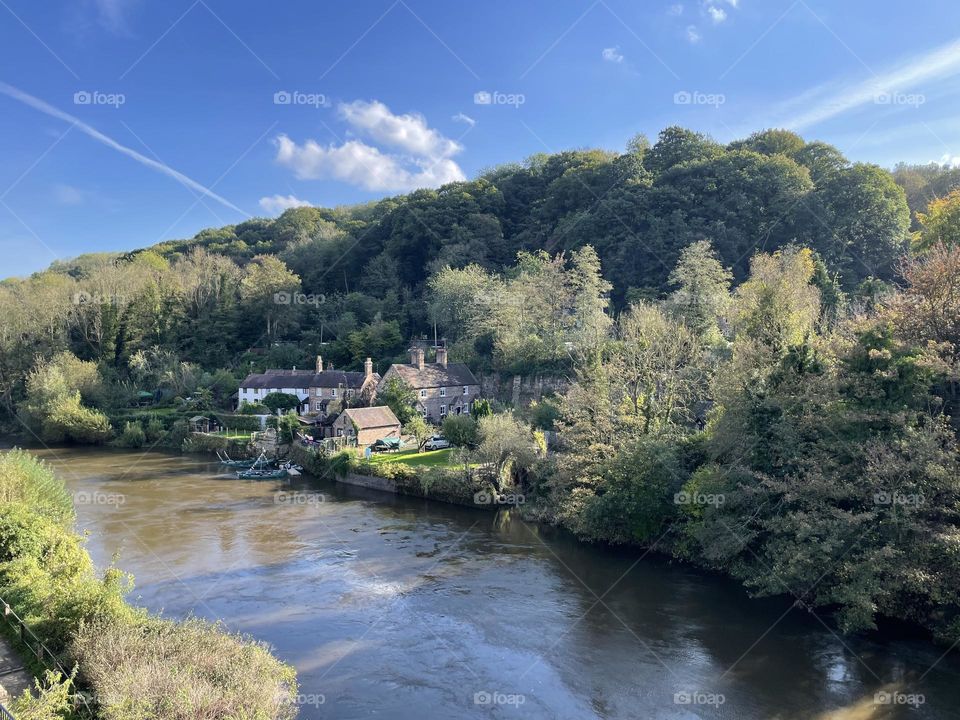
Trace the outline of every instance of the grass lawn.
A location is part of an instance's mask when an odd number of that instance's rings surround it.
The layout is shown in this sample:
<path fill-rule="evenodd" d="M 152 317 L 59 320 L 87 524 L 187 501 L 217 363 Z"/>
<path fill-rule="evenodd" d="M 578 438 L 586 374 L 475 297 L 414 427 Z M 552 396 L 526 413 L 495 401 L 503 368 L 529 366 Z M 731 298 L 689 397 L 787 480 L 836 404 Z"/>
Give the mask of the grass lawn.
<path fill-rule="evenodd" d="M 395 452 L 375 453 L 371 455 L 370 462 L 375 464 L 390 463 L 395 462 L 418 467 L 425 467 L 448 466 L 452 459 L 453 447 L 444 449 L 419 453 L 414 449 Z"/>
<path fill-rule="evenodd" d="M 248 431 L 221 431 L 223 430 L 210 434 L 233 440 L 244 440 L 249 441 L 251 437 L 252 433 Z"/>

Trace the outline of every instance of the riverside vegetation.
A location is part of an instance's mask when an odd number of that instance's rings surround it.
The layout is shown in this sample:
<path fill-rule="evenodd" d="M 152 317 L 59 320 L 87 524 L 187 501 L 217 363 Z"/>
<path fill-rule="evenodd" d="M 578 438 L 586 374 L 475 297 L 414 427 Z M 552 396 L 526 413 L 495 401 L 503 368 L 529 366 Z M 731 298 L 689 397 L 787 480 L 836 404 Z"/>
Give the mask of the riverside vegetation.
<path fill-rule="evenodd" d="M 492 402 L 494 422 L 483 440 L 472 426 L 455 429 L 475 462 L 494 467 L 496 482 L 521 488 L 529 515 L 566 527 L 584 540 L 649 547 L 735 577 L 756 595 L 789 595 L 812 611 L 830 611 L 846 632 L 870 629 L 884 616 L 914 622 L 949 644 L 960 636 L 957 434 L 960 344 L 960 176 L 939 166 L 884 168 L 848 162 L 835 148 L 783 131 L 765 131 L 725 146 L 683 128 L 667 128 L 653 145 L 637 137 L 623 153 L 571 151 L 492 169 L 474 180 L 345 209 L 295 208 L 275 220 L 258 219 L 124 254 L 81 256 L 26 279 L 0 282 L 0 395 L 5 421 L 48 441 L 180 444 L 186 413 L 224 406 L 249 368 L 308 366 L 318 353 L 341 367 L 359 369 L 365 357 L 401 362 L 408 338 L 441 329 L 453 355 L 482 373 L 551 375 L 566 388 L 525 408 Z M 406 389 L 393 387 L 389 403 L 417 437 L 428 431 L 404 416 Z M 535 431 L 557 432 L 555 452 L 543 453 Z M 158 405 L 131 411 L 137 391 L 146 389 Z"/>
<path fill-rule="evenodd" d="M 72 497 L 48 467 L 28 453 L 16 450 L 0 455 L 0 595 L 12 605 L 51 651 L 63 659 L 66 667 L 76 669 L 70 678 L 48 672 L 32 697 L 26 694 L 13 702 L 11 709 L 19 720 L 52 720 L 74 716 L 73 695 L 83 691 L 97 717 L 112 720 L 184 720 L 188 718 L 219 717 L 252 720 L 287 720 L 296 716 L 296 681 L 293 669 L 275 659 L 265 645 L 196 618 L 178 622 L 152 616 L 127 604 L 123 598 L 132 588 L 132 579 L 114 566 L 98 575 L 74 526 Z"/>

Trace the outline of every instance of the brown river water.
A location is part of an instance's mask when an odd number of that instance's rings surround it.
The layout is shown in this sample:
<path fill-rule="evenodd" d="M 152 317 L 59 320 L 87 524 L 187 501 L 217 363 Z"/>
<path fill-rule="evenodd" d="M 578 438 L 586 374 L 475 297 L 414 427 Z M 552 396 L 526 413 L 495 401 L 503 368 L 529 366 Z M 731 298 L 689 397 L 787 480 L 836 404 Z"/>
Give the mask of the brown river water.
<path fill-rule="evenodd" d="M 960 718 L 960 659 L 918 638 L 881 636 L 840 637 L 829 624 L 781 599 L 751 600 L 736 583 L 655 557 L 579 544 L 563 533 L 529 524 L 507 510 L 493 513 L 380 493 L 313 478 L 278 481 L 241 481 L 212 461 L 175 455 L 93 449 L 37 450 L 64 477 L 77 502 L 78 528 L 89 533 L 89 550 L 100 567 L 118 553 L 118 564 L 137 579 L 131 601 L 171 617 L 201 615 L 270 643 L 278 656 L 296 666 L 300 682 L 300 719 L 565 718 L 835 718 Z"/>

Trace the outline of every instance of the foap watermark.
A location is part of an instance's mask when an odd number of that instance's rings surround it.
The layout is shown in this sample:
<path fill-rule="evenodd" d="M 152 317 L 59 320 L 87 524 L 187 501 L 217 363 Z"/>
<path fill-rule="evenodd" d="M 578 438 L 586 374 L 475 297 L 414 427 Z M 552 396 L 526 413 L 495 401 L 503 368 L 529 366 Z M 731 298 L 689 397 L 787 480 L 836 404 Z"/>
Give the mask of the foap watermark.
<path fill-rule="evenodd" d="M 291 697 L 291 701 L 298 706 L 305 706 L 318 707 L 321 705 L 325 704 L 325 695 L 317 693 L 299 693 Z"/>
<path fill-rule="evenodd" d="M 120 305 L 123 300 L 122 296 L 114 294 L 108 294 L 96 292 L 78 291 L 72 295 L 72 305 Z"/>
<path fill-rule="evenodd" d="M 897 691 L 880 691 L 874 694 L 874 703 L 877 705 L 896 705 L 916 707 L 925 703 L 925 696 L 922 694 L 905 693 Z"/>
<path fill-rule="evenodd" d="M 126 96 L 122 93 L 109 93 L 96 90 L 91 91 L 81 90 L 74 93 L 73 98 L 74 105 L 84 105 L 107 106 L 118 108 L 126 103 Z"/>
<path fill-rule="evenodd" d="M 474 494 L 474 503 L 477 505 L 509 505 L 514 506 L 523 504 L 525 501 L 525 495 L 518 493 L 511 493 L 501 494 L 494 491 L 481 490 Z"/>
<path fill-rule="evenodd" d="M 695 691 L 694 692 L 682 691 L 674 694 L 673 699 L 674 704 L 681 705 L 692 705 L 713 706 L 718 707 L 722 705 L 726 702 L 725 695 L 718 693 L 711 693 Z"/>
<path fill-rule="evenodd" d="M 502 705 L 518 707 L 524 704 L 526 700 L 525 695 L 521 694 L 483 691 L 474 692 L 474 704 L 484 706 Z"/>
<path fill-rule="evenodd" d="M 327 97 L 321 93 L 316 93 L 304 92 L 297 90 L 289 91 L 285 90 L 281 90 L 274 93 L 272 102 L 276 105 L 307 106 L 316 108 L 327 107 L 329 103 Z"/>
<path fill-rule="evenodd" d="M 526 102 L 525 94 L 519 93 L 506 93 L 498 91 L 478 91 L 474 93 L 474 104 L 479 105 L 503 105 L 512 106 L 517 109 Z"/>
<path fill-rule="evenodd" d="M 288 506 L 308 506 L 319 505 L 326 502 L 325 495 L 317 493 L 289 492 L 280 491 L 274 494 L 274 504 Z"/>
<path fill-rule="evenodd" d="M 126 503 L 125 495 L 117 493 L 109 493 L 98 491 L 78 491 L 73 494 L 73 500 L 75 505 L 93 505 L 119 507 Z"/>
<path fill-rule="evenodd" d="M 321 294 L 307 294 L 296 292 L 290 292 L 283 291 L 274 293 L 273 299 L 275 304 L 282 305 L 311 305 L 318 306 L 325 303 L 325 295 Z"/>
<path fill-rule="evenodd" d="M 881 491 L 874 494 L 874 504 L 879 505 L 910 506 L 915 507 L 924 504 L 926 498 L 921 494 L 909 494 L 898 491 Z"/>
<path fill-rule="evenodd" d="M 917 93 L 889 92 L 879 92 L 874 95 L 874 103 L 878 105 L 890 105 L 905 106 L 917 108 L 925 104 L 926 100 L 925 95 Z"/>
<path fill-rule="evenodd" d="M 719 507 L 724 504 L 725 500 L 724 494 L 718 493 L 708 493 L 681 491 L 674 494 L 674 503 L 677 505 L 706 505 Z"/>
<path fill-rule="evenodd" d="M 727 102 L 724 94 L 718 93 L 709 93 L 698 91 L 689 91 L 683 90 L 675 93 L 673 97 L 673 101 L 675 105 L 686 105 L 709 106 L 718 108 Z"/>

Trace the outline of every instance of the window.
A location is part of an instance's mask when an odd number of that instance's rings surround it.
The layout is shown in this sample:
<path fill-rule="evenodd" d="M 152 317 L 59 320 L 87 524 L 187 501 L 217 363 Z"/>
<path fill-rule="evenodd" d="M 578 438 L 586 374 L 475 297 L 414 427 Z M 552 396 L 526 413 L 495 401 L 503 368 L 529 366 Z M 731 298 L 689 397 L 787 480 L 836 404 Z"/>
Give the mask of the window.
<path fill-rule="evenodd" d="M 321 402 L 316 402 L 315 405 L 315 411 L 317 412 L 321 412 L 323 408 Z"/>
<path fill-rule="evenodd" d="M 447 413 L 447 405 L 441 403 L 440 408 L 440 415 L 441 417 L 445 417 Z"/>
<path fill-rule="evenodd" d="M 336 398 L 337 396 L 337 390 L 338 389 L 334 388 L 332 389 L 331 390 L 331 397 Z"/>
<path fill-rule="evenodd" d="M 421 389 L 423 390 L 420 390 L 420 397 L 422 398 L 426 398 L 427 396 L 427 392 L 425 389 Z"/>
<path fill-rule="evenodd" d="M 467 386 L 463 386 L 463 395 L 469 395 L 469 387 Z"/>
<path fill-rule="evenodd" d="M 337 431 L 337 437 L 343 437 L 343 430 L 342 428 L 338 428 Z"/>
<path fill-rule="evenodd" d="M 441 387 L 439 393 L 440 397 L 446 397 L 446 389 L 445 387 Z"/>

